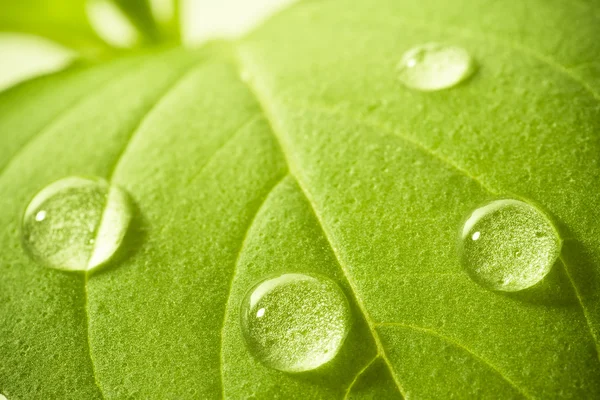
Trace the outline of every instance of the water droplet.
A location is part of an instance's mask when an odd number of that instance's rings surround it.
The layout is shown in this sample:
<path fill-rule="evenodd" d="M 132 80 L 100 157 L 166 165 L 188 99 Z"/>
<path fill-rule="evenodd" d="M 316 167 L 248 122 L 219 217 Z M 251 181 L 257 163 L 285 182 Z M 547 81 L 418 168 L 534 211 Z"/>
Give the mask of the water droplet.
<path fill-rule="evenodd" d="M 99 178 L 68 177 L 51 184 L 43 189 L 35 196 L 26 209 L 22 223 L 23 244 L 29 255 L 40 263 L 54 268 L 66 270 L 89 270 L 109 260 L 121 244 L 131 219 L 131 206 L 127 195 L 120 189 Z"/>
<path fill-rule="evenodd" d="M 8 400 L 4 395 L 0 394 L 0 400 Z"/>
<path fill-rule="evenodd" d="M 242 330 L 249 351 L 266 366 L 286 372 L 299 372 L 312 370 L 321 366 L 334 358 L 342 346 L 351 325 L 351 313 L 347 299 L 338 285 L 329 279 L 322 277 L 290 273 L 264 280 L 250 291 L 243 301 L 241 318 Z"/>
<path fill-rule="evenodd" d="M 495 201 L 476 209 L 469 217 L 462 228 L 460 244 L 461 262 L 473 279 L 484 286 L 494 290 L 509 291 L 516 291 L 528 288 L 541 281 L 548 273 L 560 255 L 561 241 L 549 218 L 532 205 L 519 200 L 504 199 Z"/>
<path fill-rule="evenodd" d="M 475 69 L 475 64 L 472 58 L 466 50 L 462 48 L 435 43 L 427 43 L 412 48 L 405 53 L 398 65 L 399 77 L 402 83 L 410 88 L 425 91 L 433 91 L 448 88 L 456 85 L 471 76 Z"/>

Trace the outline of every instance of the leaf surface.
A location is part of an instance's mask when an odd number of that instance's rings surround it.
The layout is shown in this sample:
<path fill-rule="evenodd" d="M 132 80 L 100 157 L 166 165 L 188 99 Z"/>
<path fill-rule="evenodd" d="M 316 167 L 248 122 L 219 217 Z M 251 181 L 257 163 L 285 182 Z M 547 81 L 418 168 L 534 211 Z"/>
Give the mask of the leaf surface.
<path fill-rule="evenodd" d="M 600 168 L 600 46 L 589 38 L 598 37 L 600 8 L 592 2 L 556 0 L 513 3 L 468 0 L 405 2 L 364 0 L 348 5 L 342 1 L 304 2 L 273 18 L 256 32 L 234 44 L 217 43 L 198 51 L 173 50 L 35 80 L 1 95 L 0 219 L 3 251 L 0 257 L 0 392 L 10 398 L 310 398 L 550 398 L 559 397 L 592 398 L 600 396 L 599 334 L 600 330 Z M 254 282 L 275 272 L 321 273 L 337 281 L 348 296 L 355 318 L 352 331 L 335 362 L 309 374 L 285 374 L 264 367 L 245 350 L 239 324 L 240 301 Z M 27 260 L 19 245 L 19 213 L 38 189 L 67 175 L 101 175 L 130 192 L 138 212 L 122 254 L 111 264 L 87 277 L 50 270 Z M 523 198 L 551 214 L 564 240 L 562 257 L 546 280 L 532 290 L 508 295 L 485 290 L 471 280 L 458 263 L 456 241 L 463 218 L 482 202 L 499 197 Z M 398 81 L 396 66 L 405 50 L 428 41 L 448 42 L 466 48 L 478 63 L 478 73 L 458 87 L 432 93 L 411 92 Z"/>

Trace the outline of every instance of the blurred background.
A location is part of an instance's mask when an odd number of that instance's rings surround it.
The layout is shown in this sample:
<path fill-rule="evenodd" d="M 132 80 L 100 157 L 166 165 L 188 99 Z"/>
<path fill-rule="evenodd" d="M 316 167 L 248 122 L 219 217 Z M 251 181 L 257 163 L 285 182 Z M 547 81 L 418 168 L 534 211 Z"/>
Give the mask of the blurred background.
<path fill-rule="evenodd" d="M 186 46 L 199 46 L 208 40 L 216 38 L 233 38 L 243 34 L 274 13 L 297 0 L 0 0 L 0 91 L 22 81 L 43 74 L 59 70 L 78 60 L 91 61 L 118 56 L 128 51 L 153 45 L 174 45 L 181 43 Z"/>

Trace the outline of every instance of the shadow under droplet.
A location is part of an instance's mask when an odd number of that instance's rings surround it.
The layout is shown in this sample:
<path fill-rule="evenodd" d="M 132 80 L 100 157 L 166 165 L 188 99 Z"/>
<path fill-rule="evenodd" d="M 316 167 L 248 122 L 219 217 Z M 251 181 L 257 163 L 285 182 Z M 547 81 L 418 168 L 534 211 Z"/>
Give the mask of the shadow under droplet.
<path fill-rule="evenodd" d="M 108 272 L 120 266 L 125 261 L 131 257 L 140 249 L 144 242 L 147 234 L 145 229 L 147 225 L 145 221 L 138 205 L 130 197 L 130 201 L 132 216 L 127 232 L 120 246 L 113 256 L 105 263 L 95 268 L 88 272 L 90 277 Z"/>
<path fill-rule="evenodd" d="M 577 303 L 577 299 L 571 283 L 566 273 L 564 265 L 561 259 L 559 259 L 545 278 L 537 284 L 529 288 L 515 292 L 502 292 L 506 296 L 517 300 L 539 305 L 562 307 L 573 305 Z"/>
<path fill-rule="evenodd" d="M 556 306 L 573 306 L 579 304 L 578 294 L 575 288 L 576 281 L 580 284 L 576 289 L 594 293 L 596 289 L 595 284 L 600 278 L 597 271 L 593 268 L 594 264 L 582 243 L 574 239 L 563 239 L 560 257 L 557 261 L 548 275 L 538 284 L 528 289 L 519 292 L 505 293 L 509 297 L 534 304 Z M 574 237 L 567 225 L 553 215 L 545 213 L 556 228 L 561 238 L 570 238 Z M 585 287 L 581 287 L 582 282 L 586 283 Z"/>
<path fill-rule="evenodd" d="M 569 285 L 574 289 L 576 284 L 580 296 L 585 297 L 591 293 L 596 294 L 598 289 L 597 282 L 600 281 L 600 271 L 596 268 L 594 268 L 595 264 L 584 245 L 579 240 L 569 239 L 563 242 L 562 257 L 569 276 Z"/>

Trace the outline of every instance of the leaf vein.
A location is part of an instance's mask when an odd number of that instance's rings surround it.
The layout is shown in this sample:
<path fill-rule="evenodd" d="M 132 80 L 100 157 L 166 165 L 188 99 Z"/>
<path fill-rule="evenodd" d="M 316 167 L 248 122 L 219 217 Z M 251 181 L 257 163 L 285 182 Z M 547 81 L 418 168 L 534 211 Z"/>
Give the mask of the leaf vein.
<path fill-rule="evenodd" d="M 183 70 L 181 74 L 169 84 L 146 111 L 142 115 L 137 125 L 131 131 L 125 145 L 121 151 L 117 156 L 115 161 L 106 176 L 106 180 L 112 183 L 115 171 L 126 155 L 127 151 L 135 137 L 141 129 L 144 124 L 153 113 L 169 94 L 173 92 L 176 87 L 198 66 L 198 62 L 195 62 Z M 86 334 L 89 354 L 94 381 L 103 399 L 105 398 L 102 388 L 98 381 L 97 376 L 95 359 L 93 354 L 90 337 L 90 328 L 91 318 L 89 310 L 89 296 L 88 283 L 91 273 L 87 270 L 84 274 L 84 311 L 86 319 Z"/>
<path fill-rule="evenodd" d="M 365 126 L 370 126 L 389 134 L 400 138 L 410 144 L 421 150 L 426 154 L 440 161 L 473 181 L 490 194 L 494 196 L 500 196 L 500 191 L 494 189 L 476 177 L 463 167 L 437 152 L 431 149 L 424 144 L 414 139 L 410 136 L 393 129 L 380 122 L 366 120 L 362 118 L 358 118 L 347 113 L 343 113 L 336 109 L 324 106 L 315 106 L 295 104 L 296 108 L 300 108 L 309 111 L 331 114 Z M 576 284 L 569 272 L 569 266 L 564 259 L 560 257 L 565 271 L 569 280 L 572 284 L 585 321 L 596 348 L 596 352 L 600 355 L 600 341 L 593 329 L 589 314 Z M 557 231 L 557 236 L 561 236 Z"/>
<path fill-rule="evenodd" d="M 376 121 L 359 118 L 334 108 L 322 105 L 313 105 L 294 103 L 294 106 L 303 110 L 316 112 L 324 114 L 328 114 L 343 118 L 364 126 L 369 126 L 399 138 L 421 151 L 427 155 L 438 160 L 452 169 L 467 177 L 490 194 L 497 195 L 496 191 L 486 184 L 472 173 L 450 159 L 430 148 L 424 144 L 408 135 L 404 134 Z"/>
<path fill-rule="evenodd" d="M 226 322 L 229 314 L 229 309 L 228 305 L 230 300 L 234 281 L 237 274 L 239 262 L 244 249 L 245 249 L 250 232 L 258 216 L 269 198 L 279 185 L 283 183 L 290 174 L 285 174 L 273 184 L 265 195 L 261 204 L 257 208 L 252 219 L 249 223 L 239 248 L 234 265 L 234 269 L 228 286 L 227 297 L 225 304 L 224 316 L 220 331 L 221 335 L 220 360 L 220 372 L 222 392 L 222 398 L 225 399 L 225 392 L 224 373 L 223 368 L 225 363 L 223 349 L 223 340 Z"/>
<path fill-rule="evenodd" d="M 289 150 L 287 150 L 281 136 L 276 128 L 276 124 L 277 120 L 271 112 L 269 104 L 257 89 L 256 86 L 251 84 L 252 79 L 245 79 L 242 77 L 248 74 L 242 74 L 244 64 L 241 58 L 241 54 L 238 53 L 237 65 L 239 77 L 241 82 L 245 82 L 248 89 L 255 97 L 263 112 L 271 128 L 272 133 L 279 146 L 288 166 L 290 173 L 295 179 L 308 202 L 337 260 L 339 266 L 349 285 L 357 304 L 363 315 L 375 342 L 379 354 L 385 362 L 389 369 L 396 385 L 401 394 L 406 398 L 406 394 L 388 358 L 375 329 L 374 324 L 360 297 L 357 294 L 358 292 L 355 284 L 350 274 L 338 253 L 336 246 L 334 246 L 331 238 L 318 211 L 315 203 L 305 185 L 299 177 L 298 168 L 292 161 Z"/>
<path fill-rule="evenodd" d="M 387 323 L 385 322 L 375 324 L 376 327 L 399 327 L 406 328 L 421 332 L 441 339 L 461 349 L 475 359 L 485 364 L 520 393 L 527 398 L 534 398 L 517 385 L 488 360 L 476 354 L 466 346 L 451 338 L 441 334 L 433 329 L 407 324 L 392 322 Z"/>
<path fill-rule="evenodd" d="M 198 171 L 191 176 L 186 183 L 189 185 L 205 171 L 209 167 L 211 163 L 226 147 L 230 143 L 240 134 L 248 127 L 250 126 L 259 119 L 260 115 L 255 115 L 257 116 L 251 117 L 239 126 L 233 130 L 233 132 L 220 144 L 200 167 Z M 168 216 L 168 222 L 164 223 L 160 228 L 159 235 L 161 235 L 172 225 L 173 219 L 173 211 L 171 211 Z"/>
<path fill-rule="evenodd" d="M 575 74 L 563 65 L 551 57 L 537 51 L 532 48 L 516 42 L 503 39 L 495 35 L 491 35 L 486 33 L 460 27 L 455 27 L 447 25 L 436 25 L 443 30 L 457 33 L 475 40 L 485 39 L 510 48 L 516 51 L 527 55 L 538 60 L 577 83 L 594 97 L 598 101 L 600 101 L 600 94 L 594 90 L 590 84 L 584 79 Z M 431 25 L 427 25 L 419 24 L 405 18 L 401 19 L 406 25 L 423 28 L 431 28 Z"/>
<path fill-rule="evenodd" d="M 0 169 L 0 176 L 4 174 L 11 164 L 23 154 L 31 144 L 48 132 L 57 125 L 77 107 L 96 95 L 96 89 L 100 88 L 109 83 L 115 81 L 114 76 L 111 76 L 109 79 L 101 81 L 99 84 L 95 85 L 88 91 L 73 101 L 60 111 L 45 124 L 39 131 L 28 138 L 21 146 Z"/>
<path fill-rule="evenodd" d="M 262 116 L 258 115 L 249 118 L 237 128 L 229 136 L 225 141 L 216 148 L 212 154 L 208 157 L 204 163 L 193 176 L 189 179 L 187 183 L 189 184 L 194 181 L 197 177 L 201 175 L 204 170 L 208 167 L 213 159 L 233 140 L 247 128 L 257 121 Z"/>
<path fill-rule="evenodd" d="M 122 161 L 126 158 L 126 154 L 134 141 L 137 135 L 142 129 L 145 123 L 147 123 L 149 119 L 153 114 L 153 113 L 163 102 L 184 80 L 192 72 L 199 66 L 200 62 L 194 62 L 182 71 L 181 75 L 180 75 L 169 84 L 167 86 L 163 92 L 153 103 L 143 115 L 136 126 L 131 132 L 126 144 L 117 156 L 116 160 L 107 174 L 107 181 L 112 181 L 114 175 Z"/>
<path fill-rule="evenodd" d="M 348 399 L 352 389 L 357 382 L 360 377 L 368 370 L 370 366 L 374 364 L 379 358 L 379 354 L 378 354 L 374 357 L 368 362 L 365 365 L 360 371 L 358 371 L 354 378 L 347 388 L 344 395 L 343 400 L 344 400 Z"/>

